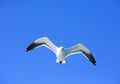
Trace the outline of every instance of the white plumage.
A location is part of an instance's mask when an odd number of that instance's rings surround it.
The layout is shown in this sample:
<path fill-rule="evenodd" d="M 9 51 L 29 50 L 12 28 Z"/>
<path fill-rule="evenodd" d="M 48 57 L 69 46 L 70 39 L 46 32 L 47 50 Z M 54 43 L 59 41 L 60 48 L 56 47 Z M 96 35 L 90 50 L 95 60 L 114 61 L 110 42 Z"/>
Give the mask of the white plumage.
<path fill-rule="evenodd" d="M 96 62 L 93 56 L 90 51 L 89 51 L 87 47 L 86 47 L 82 44 L 78 44 L 70 48 L 65 49 L 62 47 L 58 47 L 54 44 L 46 37 L 41 37 L 43 38 L 40 38 L 36 40 L 30 45 L 26 48 L 26 52 L 31 50 L 35 48 L 37 48 L 43 46 L 44 46 L 50 49 L 55 53 L 57 58 L 56 61 L 58 63 L 62 64 L 66 63 L 65 60 L 65 58 L 73 54 L 82 53 L 85 57 L 89 59 L 91 63 L 92 62 L 95 66 L 96 64 Z"/>

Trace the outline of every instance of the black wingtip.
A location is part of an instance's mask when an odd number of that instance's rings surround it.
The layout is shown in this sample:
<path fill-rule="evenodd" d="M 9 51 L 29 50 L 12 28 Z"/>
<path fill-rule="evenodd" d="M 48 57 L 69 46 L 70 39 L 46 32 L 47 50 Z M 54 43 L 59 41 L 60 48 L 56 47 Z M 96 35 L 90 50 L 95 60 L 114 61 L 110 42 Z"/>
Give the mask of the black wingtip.
<path fill-rule="evenodd" d="M 26 49 L 25 48 L 25 52 L 28 52 L 30 50 Z"/>
<path fill-rule="evenodd" d="M 96 61 L 92 54 L 90 52 L 89 56 L 90 56 L 89 60 L 91 61 L 94 66 L 96 66 Z"/>
<path fill-rule="evenodd" d="M 33 49 L 38 45 L 34 43 L 34 42 L 30 44 L 25 50 L 25 52 L 27 52 Z"/>
<path fill-rule="evenodd" d="M 92 63 L 95 67 L 96 65 L 96 61 L 94 61 L 96 60 L 92 61 Z"/>
<path fill-rule="evenodd" d="M 92 64 L 95 66 L 96 66 L 96 63 Z"/>
<path fill-rule="evenodd" d="M 92 61 L 91 59 L 92 64 L 95 66 L 96 66 L 96 61 L 94 57 Z"/>

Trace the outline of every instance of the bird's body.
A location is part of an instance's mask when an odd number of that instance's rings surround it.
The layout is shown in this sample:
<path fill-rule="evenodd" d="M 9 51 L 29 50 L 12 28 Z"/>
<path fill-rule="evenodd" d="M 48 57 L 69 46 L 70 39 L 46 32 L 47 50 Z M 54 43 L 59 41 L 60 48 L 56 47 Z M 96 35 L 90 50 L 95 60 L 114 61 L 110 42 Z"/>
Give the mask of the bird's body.
<path fill-rule="evenodd" d="M 69 56 L 70 55 L 78 53 L 83 53 L 85 56 L 86 57 L 95 65 L 96 65 L 96 62 L 93 56 L 89 50 L 82 44 L 78 44 L 70 48 L 64 49 L 66 48 L 60 47 L 58 47 L 54 44 L 46 37 L 41 37 L 43 38 L 40 38 L 36 40 L 30 45 L 26 48 L 26 51 L 28 51 L 41 46 L 45 46 L 52 50 L 56 55 L 56 59 L 57 57 L 56 61 L 57 63 L 62 64 L 66 63 L 65 58 Z"/>
<path fill-rule="evenodd" d="M 65 55 L 64 48 L 63 47 L 59 47 L 57 50 L 56 55 L 57 59 L 56 62 L 62 64 L 66 63 L 65 60 Z"/>

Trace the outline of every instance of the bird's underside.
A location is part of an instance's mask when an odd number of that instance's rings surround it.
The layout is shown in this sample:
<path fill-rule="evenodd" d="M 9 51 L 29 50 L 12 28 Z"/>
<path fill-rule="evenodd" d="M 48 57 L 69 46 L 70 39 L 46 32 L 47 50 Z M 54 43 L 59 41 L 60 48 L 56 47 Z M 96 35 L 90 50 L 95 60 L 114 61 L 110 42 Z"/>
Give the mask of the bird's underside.
<path fill-rule="evenodd" d="M 61 49 L 61 51 L 65 53 L 65 57 L 72 55 L 70 54 L 75 54 L 81 52 L 86 58 L 90 60 L 90 62 L 94 65 L 96 65 L 96 63 L 95 59 L 92 54 L 88 49 L 87 47 L 86 47 L 82 44 L 78 44 L 74 46 L 66 49 Z M 37 48 L 41 46 L 45 46 L 50 49 L 56 54 L 57 54 L 57 53 L 60 48 L 61 47 L 58 47 L 54 44 L 46 37 L 41 37 L 43 38 L 40 38 L 36 40 L 26 48 L 26 51 L 29 51 L 33 49 Z M 61 63 L 61 62 L 62 61 L 58 62 Z"/>

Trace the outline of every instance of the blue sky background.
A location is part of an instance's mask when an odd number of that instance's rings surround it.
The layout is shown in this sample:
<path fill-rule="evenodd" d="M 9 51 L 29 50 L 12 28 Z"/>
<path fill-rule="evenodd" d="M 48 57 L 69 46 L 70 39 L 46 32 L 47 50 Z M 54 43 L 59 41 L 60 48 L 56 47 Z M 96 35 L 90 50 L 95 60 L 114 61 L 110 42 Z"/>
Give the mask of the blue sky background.
<path fill-rule="evenodd" d="M 0 0 L 0 58 L 0 84 L 89 84 L 120 84 L 120 53 L 119 55 L 120 49 L 120 0 Z M 97 63 L 96 67 L 91 64 L 85 57 L 80 54 L 72 56 L 66 59 L 67 64 L 61 65 L 56 63 L 56 58 L 54 53 L 48 49 L 44 47 L 39 48 L 27 53 L 23 50 L 32 42 L 38 38 L 44 36 L 49 37 L 55 44 L 59 46 L 63 46 L 67 48 L 79 43 L 82 43 L 88 47 L 91 51 L 96 59 Z"/>

